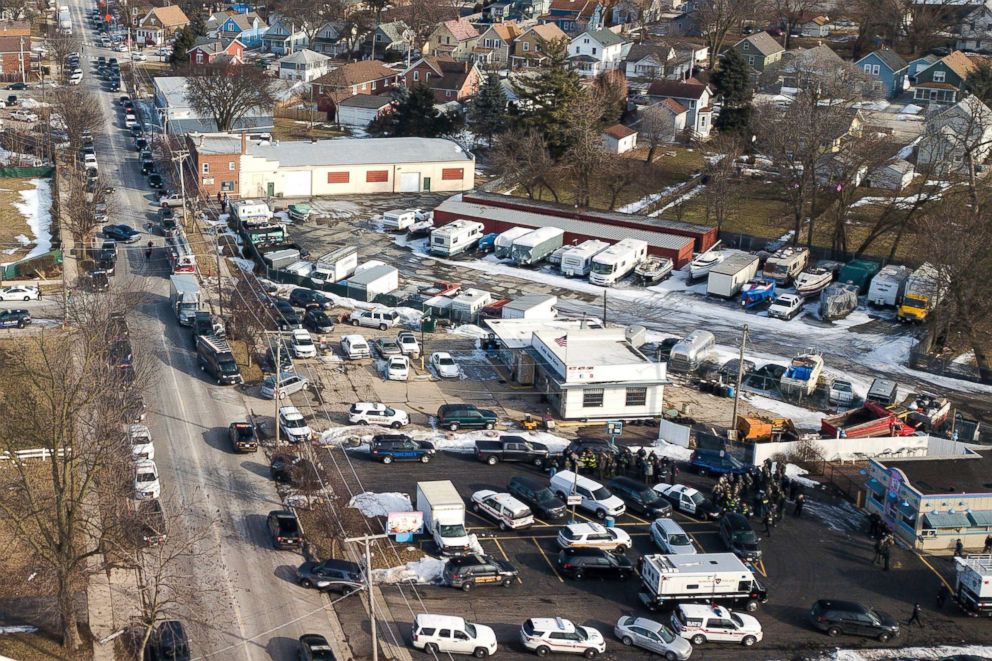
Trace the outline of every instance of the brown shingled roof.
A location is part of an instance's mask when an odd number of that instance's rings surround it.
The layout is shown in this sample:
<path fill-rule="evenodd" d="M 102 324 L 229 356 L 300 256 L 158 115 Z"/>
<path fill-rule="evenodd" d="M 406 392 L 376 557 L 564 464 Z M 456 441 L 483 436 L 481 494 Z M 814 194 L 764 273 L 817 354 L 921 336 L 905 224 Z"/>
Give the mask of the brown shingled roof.
<path fill-rule="evenodd" d="M 699 83 L 694 84 L 668 80 L 655 80 L 650 85 L 647 92 L 649 96 L 699 99 L 704 95 L 707 86 Z"/>
<path fill-rule="evenodd" d="M 604 133 L 618 140 L 619 140 L 637 133 L 638 132 L 622 124 L 615 124 L 605 129 Z"/>
<path fill-rule="evenodd" d="M 313 81 L 317 85 L 340 87 L 345 87 L 390 77 L 398 75 L 396 71 L 377 60 L 365 60 L 345 64 L 334 69 Z"/>
<path fill-rule="evenodd" d="M 459 42 L 479 37 L 479 33 L 471 22 L 464 18 L 446 21 L 443 24 Z"/>
<path fill-rule="evenodd" d="M 960 51 L 956 50 L 940 60 L 950 69 L 962 79 L 966 79 L 971 72 L 977 68 L 977 63 Z"/>
<path fill-rule="evenodd" d="M 168 5 L 170 6 L 158 7 L 153 8 L 150 13 L 153 13 L 163 27 L 170 28 L 176 28 L 185 26 L 189 23 L 189 19 L 183 11 L 178 5 Z"/>

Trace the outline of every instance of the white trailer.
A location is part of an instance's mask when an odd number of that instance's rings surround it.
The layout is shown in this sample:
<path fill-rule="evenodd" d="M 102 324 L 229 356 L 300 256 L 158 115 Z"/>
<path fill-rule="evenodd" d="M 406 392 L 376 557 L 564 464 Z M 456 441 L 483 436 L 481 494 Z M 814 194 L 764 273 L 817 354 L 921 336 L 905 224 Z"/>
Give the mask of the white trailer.
<path fill-rule="evenodd" d="M 743 285 L 754 278 L 757 272 L 759 261 L 758 256 L 746 253 L 734 253 L 710 270 L 707 283 L 707 294 L 727 298 L 733 298 L 739 293 Z"/>
<path fill-rule="evenodd" d="M 590 283 L 602 286 L 608 286 L 612 285 L 633 271 L 637 264 L 647 257 L 647 241 L 627 238 L 620 241 L 592 257 L 589 278 Z"/>
<path fill-rule="evenodd" d="M 398 289 L 399 283 L 398 269 L 383 263 L 355 274 L 347 280 L 347 291 L 349 297 L 368 302 L 373 301 L 377 296 L 391 292 Z"/>
<path fill-rule="evenodd" d="M 610 247 L 609 243 L 597 240 L 586 240 L 580 244 L 567 249 L 561 258 L 560 269 L 561 273 L 567 277 L 586 277 L 591 269 L 593 257 Z"/>
<path fill-rule="evenodd" d="M 967 611 L 977 615 L 992 615 L 992 555 L 986 554 L 973 554 L 967 557 L 955 557 L 955 596 L 960 606 Z"/>
<path fill-rule="evenodd" d="M 475 323 L 482 308 L 492 302 L 492 296 L 489 292 L 481 290 L 469 288 L 464 290 L 452 299 L 449 310 L 450 318 L 454 321 L 464 323 Z"/>
<path fill-rule="evenodd" d="M 235 218 L 240 222 L 244 224 L 264 224 L 269 222 L 274 215 L 266 203 L 262 201 L 249 199 L 247 200 L 241 200 L 233 203 L 231 208 Z"/>
<path fill-rule="evenodd" d="M 541 294 L 529 294 L 513 300 L 501 309 L 501 315 L 503 319 L 524 319 L 547 320 L 554 319 L 556 315 L 554 307 L 558 301 L 557 296 Z"/>
<path fill-rule="evenodd" d="M 511 250 L 511 257 L 514 263 L 519 266 L 527 266 L 536 264 L 542 261 L 563 244 L 564 230 L 554 227 L 542 227 L 514 240 Z"/>
<path fill-rule="evenodd" d="M 429 253 L 447 257 L 455 256 L 464 252 L 477 245 L 484 233 L 484 225 L 479 222 L 459 219 L 431 231 Z"/>
<path fill-rule="evenodd" d="M 471 552 L 471 542 L 465 526 L 465 505 L 451 481 L 441 480 L 417 483 L 416 504 L 417 510 L 423 513 L 424 532 L 432 537 L 443 555 L 456 555 Z"/>
<path fill-rule="evenodd" d="M 752 569 L 733 553 L 711 553 L 713 554 L 643 555 L 640 571 L 642 586 L 638 596 L 648 609 L 653 611 L 665 606 L 681 603 L 720 603 L 730 606 L 742 606 L 748 611 L 755 611 L 759 604 L 767 601 L 767 592 L 759 582 Z"/>
<path fill-rule="evenodd" d="M 886 265 L 872 279 L 867 296 L 868 303 L 878 306 L 895 307 L 900 303 L 908 280 L 912 273 L 908 267 L 897 265 Z"/>
<path fill-rule="evenodd" d="M 809 261 L 809 250 L 805 248 L 797 248 L 791 247 L 780 249 L 767 259 L 763 271 L 764 278 L 773 281 L 780 286 L 784 286 L 788 284 L 805 269 Z"/>
<path fill-rule="evenodd" d="M 499 234 L 494 241 L 494 254 L 496 258 L 501 259 L 509 258 L 513 242 L 517 239 L 533 231 L 531 228 L 521 227 L 513 227 Z"/>
<path fill-rule="evenodd" d="M 332 283 L 338 282 L 350 276 L 355 272 L 358 265 L 358 251 L 356 246 L 347 246 L 321 256 L 314 264 L 309 274 L 310 279 L 319 284 Z"/>
<path fill-rule="evenodd" d="M 395 209 L 384 212 L 382 216 L 383 227 L 387 230 L 392 231 L 405 231 L 417 221 L 419 209 L 412 208 L 410 209 Z"/>

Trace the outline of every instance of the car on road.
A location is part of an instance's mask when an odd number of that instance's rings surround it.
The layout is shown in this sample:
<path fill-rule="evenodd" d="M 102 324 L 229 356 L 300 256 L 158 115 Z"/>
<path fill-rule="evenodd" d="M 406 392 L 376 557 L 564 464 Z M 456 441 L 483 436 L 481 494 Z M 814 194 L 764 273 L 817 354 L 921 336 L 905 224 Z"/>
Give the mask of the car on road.
<path fill-rule="evenodd" d="M 250 422 L 234 422 L 229 425 L 228 436 L 231 447 L 234 452 L 242 453 L 246 452 L 253 453 L 258 450 L 258 436 L 256 428 L 254 424 Z"/>
<path fill-rule="evenodd" d="M 38 286 L 32 285 L 17 285 L 0 288 L 0 301 L 21 301 L 38 300 L 40 297 L 40 291 Z"/>
<path fill-rule="evenodd" d="M 81 284 L 84 289 L 91 292 L 104 292 L 109 291 L 110 285 L 107 271 L 103 270 L 95 270 L 83 275 L 81 279 Z"/>
<path fill-rule="evenodd" d="M 151 173 L 155 172 L 155 163 L 153 158 L 146 158 L 142 160 L 140 168 L 142 175 L 147 175 Z"/>
<path fill-rule="evenodd" d="M 150 460 L 142 460 L 135 463 L 134 474 L 134 494 L 136 500 L 158 499 L 161 494 L 161 487 L 158 470 L 154 461 Z"/>
<path fill-rule="evenodd" d="M 563 520 L 567 513 L 565 502 L 555 496 L 547 485 L 533 478 L 522 476 L 515 476 L 507 483 L 507 492 L 528 506 L 534 515 L 543 520 L 552 521 Z"/>
<path fill-rule="evenodd" d="M 303 390 L 309 387 L 309 383 L 307 379 L 299 375 L 283 372 L 278 379 L 278 386 L 276 375 L 270 375 L 265 378 L 261 387 L 260 395 L 268 399 L 284 399 L 290 395 Z"/>
<path fill-rule="evenodd" d="M 470 404 L 446 404 L 439 407 L 436 418 L 438 427 L 445 428 L 451 431 L 455 431 L 461 428 L 493 430 L 497 422 L 497 416 L 492 410 L 480 409 Z"/>
<path fill-rule="evenodd" d="M 795 294 L 782 294 L 775 299 L 768 308 L 768 316 L 788 321 L 798 315 L 802 310 L 805 300 L 803 297 Z"/>
<path fill-rule="evenodd" d="M 682 484 L 676 484 L 658 483 L 652 488 L 671 502 L 675 510 L 701 520 L 710 520 L 719 518 L 721 511 L 713 502 L 696 489 Z"/>
<path fill-rule="evenodd" d="M 138 52 L 132 52 L 131 59 L 135 61 L 146 61 L 147 57 L 144 53 Z"/>
<path fill-rule="evenodd" d="M 328 333 L 332 332 L 334 328 L 334 324 L 330 317 L 324 311 L 319 308 L 314 307 L 306 310 L 303 319 L 303 326 L 316 333 Z"/>
<path fill-rule="evenodd" d="M 360 566 L 353 562 L 335 559 L 328 559 L 319 562 L 308 561 L 301 564 L 296 571 L 297 582 L 304 588 L 348 594 L 363 588 L 364 582 Z"/>
<path fill-rule="evenodd" d="M 350 407 L 348 420 L 350 424 L 386 426 L 397 429 L 409 423 L 409 416 L 407 412 L 387 406 L 381 403 L 371 402 L 357 402 Z"/>
<path fill-rule="evenodd" d="M 608 517 L 618 517 L 626 512 L 626 504 L 601 484 L 585 476 L 577 475 L 573 471 L 564 470 L 556 473 L 549 481 L 549 486 L 556 496 L 567 502 L 568 496 L 573 494 L 581 498 L 578 507 L 591 513 L 599 520 L 604 520 Z"/>
<path fill-rule="evenodd" d="M 306 422 L 304 417 L 295 406 L 283 406 L 279 408 L 279 418 L 278 423 L 281 431 L 287 441 L 294 443 L 311 440 L 312 432 Z"/>
<path fill-rule="evenodd" d="M 672 506 L 667 499 L 659 494 L 646 484 L 625 476 L 619 476 L 611 479 L 606 485 L 609 490 L 626 502 L 628 510 L 651 518 L 671 516 L 672 512 Z"/>
<path fill-rule="evenodd" d="M 345 358 L 351 360 L 359 360 L 371 357 L 371 350 L 369 344 L 362 335 L 356 334 L 348 334 L 341 337 L 340 342 L 341 351 Z"/>
<path fill-rule="evenodd" d="M 299 637 L 299 642 L 300 646 L 298 655 L 299 661 L 335 661 L 335 657 L 332 649 L 328 641 L 323 635 L 308 633 Z"/>
<path fill-rule="evenodd" d="M 559 552 L 557 559 L 557 569 L 562 576 L 579 580 L 590 578 L 612 579 L 624 581 L 630 578 L 635 572 L 633 564 L 626 556 L 595 548 L 577 548 L 575 549 L 564 549 Z"/>
<path fill-rule="evenodd" d="M 348 322 L 354 326 L 358 326 L 374 328 L 384 331 L 398 324 L 400 318 L 398 313 L 392 310 L 355 310 L 348 316 Z"/>
<path fill-rule="evenodd" d="M 153 658 L 159 661 L 189 661 L 191 657 L 191 650 L 188 636 L 184 627 L 179 620 L 169 620 L 159 624 L 149 645 L 154 651 Z"/>
<path fill-rule="evenodd" d="M 317 307 L 325 309 L 330 309 L 334 304 L 330 298 L 318 291 L 302 287 L 297 287 L 290 292 L 289 299 L 289 303 L 295 307 L 304 308 Z"/>
<path fill-rule="evenodd" d="M 141 501 L 135 511 L 133 526 L 130 530 L 137 547 L 148 547 L 157 546 L 165 542 L 167 538 L 167 524 L 164 512 L 160 501 L 156 499 Z"/>
<path fill-rule="evenodd" d="M 762 640 L 763 634 L 759 621 L 751 615 L 732 611 L 724 607 L 705 604 L 680 604 L 675 607 L 671 619 L 672 628 L 678 635 L 690 641 L 695 647 L 710 642 L 728 642 L 741 644 L 746 647 L 750 647 Z"/>
<path fill-rule="evenodd" d="M 377 460 L 384 464 L 389 464 L 395 461 L 418 461 L 425 464 L 429 462 L 436 452 L 435 446 L 430 441 L 418 441 L 404 434 L 385 434 L 373 436 L 370 448 L 370 455 L 372 459 Z"/>
<path fill-rule="evenodd" d="M 875 638 L 884 643 L 899 635 L 899 623 L 891 615 L 856 602 L 827 599 L 821 599 L 814 603 L 807 616 L 814 627 L 832 637 L 842 634 Z"/>
<path fill-rule="evenodd" d="M 179 193 L 169 193 L 160 197 L 158 201 L 161 207 L 168 208 L 176 208 L 184 206 L 185 202 L 185 198 Z"/>
<path fill-rule="evenodd" d="M 32 323 L 32 318 L 28 310 L 20 309 L 9 309 L 0 311 L 0 328 L 7 328 L 12 327 L 23 328 Z"/>
<path fill-rule="evenodd" d="M 107 225 L 103 227 L 103 235 L 116 241 L 128 243 L 136 243 L 140 238 L 141 232 L 127 225 L 120 224 L 114 225 Z"/>
<path fill-rule="evenodd" d="M 685 555 L 698 553 L 692 539 L 678 523 L 671 518 L 662 517 L 654 520 L 649 529 L 650 537 L 663 554 Z"/>
<path fill-rule="evenodd" d="M 614 627 L 614 635 L 626 646 L 636 646 L 665 657 L 666 661 L 684 661 L 690 658 L 693 649 L 691 644 L 664 624 L 646 618 L 630 616 L 621 616 Z"/>
<path fill-rule="evenodd" d="M 460 374 L 459 367 L 450 354 L 446 352 L 435 352 L 430 355 L 429 364 L 439 378 L 459 378 Z"/>
<path fill-rule="evenodd" d="M 387 362 L 385 368 L 387 380 L 403 381 L 407 381 L 409 377 L 410 365 L 409 359 L 406 356 L 399 355 L 390 357 Z"/>
<path fill-rule="evenodd" d="M 604 439 L 586 438 L 579 438 L 570 442 L 563 452 L 564 456 L 568 456 L 573 453 L 580 456 L 588 449 L 595 453 L 607 453 L 615 455 L 619 455 L 620 451 L 616 444 Z"/>
<path fill-rule="evenodd" d="M 286 510 L 269 511 L 267 518 L 267 525 L 273 545 L 276 549 L 286 550 L 299 548 L 302 544 L 302 533 L 296 516 L 292 511 Z"/>
<path fill-rule="evenodd" d="M 290 350 L 294 358 L 315 358 L 317 355 L 317 350 L 312 338 L 307 330 L 301 328 L 297 328 L 292 330 L 290 342 Z"/>
<path fill-rule="evenodd" d="M 574 548 L 596 548 L 622 554 L 632 547 L 632 539 L 626 531 L 616 527 L 609 528 L 597 523 L 591 522 L 587 523 L 574 523 L 566 525 L 559 530 L 556 541 L 559 547 L 563 549 Z"/>
<path fill-rule="evenodd" d="M 10 118 L 17 121 L 28 122 L 32 123 L 38 121 L 38 116 L 31 112 L 24 110 L 18 110 L 11 113 Z"/>
<path fill-rule="evenodd" d="M 412 629 L 412 643 L 415 648 L 437 657 L 438 653 L 449 654 L 462 654 L 473 655 L 480 659 L 495 654 L 497 650 L 497 640 L 492 628 L 484 625 L 467 622 L 464 618 L 455 616 L 421 613 L 416 615 Z"/>
<path fill-rule="evenodd" d="M 403 355 L 408 355 L 414 358 L 420 357 L 421 349 L 419 343 L 414 334 L 410 331 L 401 331 L 397 336 L 396 341 L 400 348 Z"/>
<path fill-rule="evenodd" d="M 148 185 L 153 189 L 161 189 L 163 186 L 163 181 L 161 175 L 154 173 L 148 177 Z"/>
<path fill-rule="evenodd" d="M 398 343 L 392 338 L 384 337 L 373 340 L 373 345 L 382 358 L 387 358 L 393 356 L 401 356 L 401 349 Z"/>
<path fill-rule="evenodd" d="M 582 655 L 589 659 L 605 652 L 605 639 L 596 628 L 575 625 L 569 620 L 559 617 L 552 618 L 530 618 L 523 623 L 520 632 L 521 642 L 527 650 L 535 652 L 541 658 L 553 652 Z"/>
<path fill-rule="evenodd" d="M 3 89 L 13 91 L 22 91 L 28 89 L 27 83 L 22 82 L 17 82 L 8 85 Z"/>
<path fill-rule="evenodd" d="M 504 587 L 509 587 L 517 577 L 519 573 L 515 567 L 507 561 L 482 554 L 470 554 L 450 558 L 445 565 L 442 575 L 443 584 L 468 592 L 477 585 L 500 585 Z"/>
<path fill-rule="evenodd" d="M 474 448 L 474 455 L 477 459 L 490 465 L 494 465 L 500 462 L 515 462 L 528 463 L 538 466 L 543 466 L 547 461 L 550 453 L 548 447 L 544 444 L 532 441 L 520 436 L 510 435 L 505 435 L 496 440 L 476 440 Z"/>
<path fill-rule="evenodd" d="M 154 460 L 155 456 L 155 450 L 150 431 L 146 425 L 138 424 L 133 424 L 128 426 L 128 437 L 130 446 L 132 450 L 132 457 L 136 460 Z"/>
<path fill-rule="evenodd" d="M 526 528 L 534 524 L 534 517 L 529 507 L 508 493 L 498 493 L 492 490 L 486 489 L 474 492 L 471 497 L 471 508 L 476 514 L 490 519 L 496 522 L 501 530 Z"/>

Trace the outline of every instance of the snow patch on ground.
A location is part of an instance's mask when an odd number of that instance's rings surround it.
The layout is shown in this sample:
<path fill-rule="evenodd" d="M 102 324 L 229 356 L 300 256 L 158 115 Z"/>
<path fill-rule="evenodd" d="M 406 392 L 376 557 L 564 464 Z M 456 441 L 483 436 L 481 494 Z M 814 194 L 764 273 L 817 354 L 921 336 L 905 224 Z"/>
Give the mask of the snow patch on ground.
<path fill-rule="evenodd" d="M 868 649 L 848 650 L 838 649 L 826 652 L 818 656 L 805 656 L 812 661 L 883 661 L 893 659 L 909 659 L 923 661 L 937 660 L 964 655 L 973 655 L 979 657 L 992 657 L 992 647 L 969 645 L 965 646 L 915 647 Z"/>
<path fill-rule="evenodd" d="M 808 513 L 814 518 L 820 521 L 828 528 L 838 532 L 847 533 L 860 533 L 865 529 L 866 515 L 846 501 L 840 501 L 836 504 L 828 504 L 809 497 L 804 506 L 804 513 Z"/>
<path fill-rule="evenodd" d="M 366 517 L 386 516 L 392 512 L 409 512 L 413 510 L 409 495 L 397 492 L 380 493 L 364 492 L 353 497 L 349 502 L 349 507 L 356 508 Z"/>
<path fill-rule="evenodd" d="M 679 187 L 683 183 L 678 183 L 665 188 L 662 191 L 650 194 L 634 202 L 622 206 L 617 209 L 618 212 L 631 214 L 636 213 L 647 207 L 668 195 L 673 191 Z"/>
<path fill-rule="evenodd" d="M 374 583 L 383 584 L 411 583 L 416 584 L 428 584 L 440 582 L 447 560 L 426 556 L 418 560 L 409 562 L 402 566 L 385 569 L 372 570 L 372 578 Z"/>
<path fill-rule="evenodd" d="M 449 334 L 475 339 L 485 339 L 489 334 L 489 332 L 478 326 L 470 324 L 464 324 L 448 330 Z"/>
<path fill-rule="evenodd" d="M 228 260 L 232 262 L 238 266 L 241 270 L 247 273 L 253 273 L 255 266 L 255 262 L 249 259 L 242 258 L 236 257 L 228 257 Z"/>
<path fill-rule="evenodd" d="M 777 414 L 791 419 L 796 426 L 803 429 L 810 429 L 819 430 L 824 413 L 814 411 L 785 402 L 756 394 L 744 393 L 744 398 L 757 408 Z"/>
<path fill-rule="evenodd" d="M 630 451 L 636 454 L 641 449 L 648 453 L 652 453 L 656 456 L 661 457 L 666 457 L 681 461 L 689 461 L 692 454 L 692 450 L 669 442 L 662 439 L 660 439 L 650 446 L 631 446 Z"/>
<path fill-rule="evenodd" d="M 650 217 L 656 217 L 663 213 L 669 209 L 685 203 L 689 200 L 703 192 L 705 189 L 705 185 L 698 185 L 663 207 L 649 214 Z"/>
<path fill-rule="evenodd" d="M 29 259 L 46 253 L 51 250 L 51 214 L 52 198 L 50 180 L 38 178 L 30 180 L 34 188 L 19 191 L 22 202 L 14 202 L 13 205 L 25 218 L 34 235 L 34 246 L 24 259 Z M 19 242 L 25 244 L 21 237 L 17 237 Z"/>
<path fill-rule="evenodd" d="M 818 488 L 822 485 L 816 481 L 803 476 L 808 475 L 808 471 L 792 463 L 788 463 L 785 467 L 785 475 L 792 480 L 808 488 Z"/>
<path fill-rule="evenodd" d="M 25 634 L 34 633 L 38 631 L 37 627 L 29 625 L 13 625 L 11 626 L 4 626 L 0 627 L 0 635 Z"/>

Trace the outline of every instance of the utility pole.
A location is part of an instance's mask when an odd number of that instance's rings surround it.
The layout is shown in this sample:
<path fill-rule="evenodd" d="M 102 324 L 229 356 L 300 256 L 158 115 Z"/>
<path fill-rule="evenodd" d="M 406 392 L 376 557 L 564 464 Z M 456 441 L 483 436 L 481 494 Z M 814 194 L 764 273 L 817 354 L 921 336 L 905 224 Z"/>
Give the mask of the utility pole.
<path fill-rule="evenodd" d="M 605 328 L 607 321 L 607 288 L 604 288 L 603 295 L 603 325 Z"/>
<path fill-rule="evenodd" d="M 741 384 L 744 370 L 744 361 L 745 347 L 747 340 L 749 331 L 747 323 L 743 327 L 740 345 L 738 370 L 736 376 L 736 383 L 734 393 L 734 401 L 732 423 L 733 434 L 736 435 Z"/>
<path fill-rule="evenodd" d="M 362 542 L 364 545 L 365 569 L 365 580 L 368 594 L 370 621 L 370 628 L 372 643 L 373 661 L 378 661 L 378 651 L 377 628 L 375 613 L 371 562 L 370 541 L 380 539 L 386 539 L 390 536 L 386 534 L 377 534 L 358 537 L 346 538 L 343 542 Z"/>
<path fill-rule="evenodd" d="M 281 345 L 282 341 L 281 336 L 277 339 L 275 359 L 275 383 L 274 398 L 275 414 L 274 418 L 275 422 L 275 443 L 278 448 L 280 440 L 279 407 L 281 394 L 279 391 L 281 376 Z"/>

